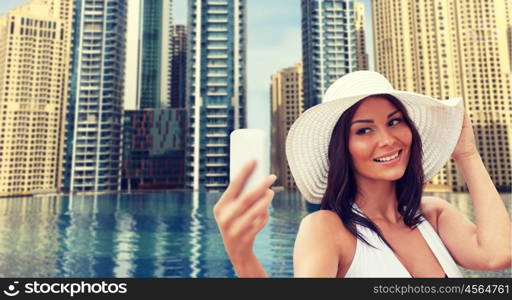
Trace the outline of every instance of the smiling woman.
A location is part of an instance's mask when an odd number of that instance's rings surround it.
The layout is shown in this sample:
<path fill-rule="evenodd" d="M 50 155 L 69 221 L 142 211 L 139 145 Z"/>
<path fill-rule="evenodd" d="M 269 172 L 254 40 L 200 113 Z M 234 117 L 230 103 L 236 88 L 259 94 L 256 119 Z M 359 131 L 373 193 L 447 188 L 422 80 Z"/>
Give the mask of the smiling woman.
<path fill-rule="evenodd" d="M 508 268 L 511 263 L 511 231 L 508 213 L 477 152 L 471 123 L 464 111 L 461 97 L 442 101 L 421 94 L 394 90 L 388 80 L 378 73 L 369 71 L 357 71 L 343 76 L 332 84 L 326 92 L 322 103 L 304 112 L 296 121 L 289 132 L 286 143 L 286 152 L 291 171 L 302 195 L 311 203 L 320 203 L 321 209 L 305 217 L 301 223 L 294 246 L 294 275 L 300 277 L 462 277 L 458 266 L 475 270 L 495 270 Z M 253 162 L 247 165 L 233 180 L 214 208 L 214 214 L 224 241 L 224 245 L 238 275 L 242 277 L 266 277 L 267 274 L 252 251 L 255 236 L 265 225 L 268 219 L 268 207 L 274 195 L 269 188 L 276 178 L 272 175 L 250 192 L 240 193 L 255 166 Z M 463 216 L 458 210 L 443 199 L 422 196 L 422 188 L 445 164 L 450 157 L 454 159 L 468 186 L 477 218 L 476 225 Z"/>

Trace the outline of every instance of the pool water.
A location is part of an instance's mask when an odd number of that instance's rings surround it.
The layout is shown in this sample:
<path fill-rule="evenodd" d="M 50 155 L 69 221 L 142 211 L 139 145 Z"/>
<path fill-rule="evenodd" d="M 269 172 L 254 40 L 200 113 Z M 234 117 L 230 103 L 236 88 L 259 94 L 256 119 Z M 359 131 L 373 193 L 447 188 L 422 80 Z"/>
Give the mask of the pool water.
<path fill-rule="evenodd" d="M 223 247 L 222 240 L 212 215 L 212 209 L 221 194 L 194 192 L 174 192 L 90 195 L 74 196 L 44 196 L 0 199 L 0 277 L 209 277 L 236 277 Z M 293 277 L 292 258 L 294 240 L 301 218 L 318 207 L 306 204 L 297 191 L 277 192 L 272 204 L 270 221 L 256 239 L 255 248 L 256 254 L 271 277 Z M 469 195 L 463 193 L 439 194 L 457 207 L 474 222 Z M 512 277 L 510 269 L 494 272 L 462 270 L 466 277 Z M 511 194 L 501 194 L 510 213 L 511 207 Z"/>

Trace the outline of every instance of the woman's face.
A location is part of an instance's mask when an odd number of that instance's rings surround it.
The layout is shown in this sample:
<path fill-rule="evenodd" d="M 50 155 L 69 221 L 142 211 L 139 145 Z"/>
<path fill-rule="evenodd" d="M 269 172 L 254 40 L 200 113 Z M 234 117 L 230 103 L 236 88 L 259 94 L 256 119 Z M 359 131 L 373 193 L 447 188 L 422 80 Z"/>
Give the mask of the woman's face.
<path fill-rule="evenodd" d="M 402 177 L 405 171 L 409 160 L 412 138 L 412 134 L 411 130 L 404 120 L 401 112 L 391 103 L 387 99 L 379 97 L 369 97 L 362 102 L 355 113 L 350 126 L 349 141 L 349 150 L 355 170 L 356 178 L 365 178 L 375 180 L 381 180 L 392 181 L 397 180 Z"/>

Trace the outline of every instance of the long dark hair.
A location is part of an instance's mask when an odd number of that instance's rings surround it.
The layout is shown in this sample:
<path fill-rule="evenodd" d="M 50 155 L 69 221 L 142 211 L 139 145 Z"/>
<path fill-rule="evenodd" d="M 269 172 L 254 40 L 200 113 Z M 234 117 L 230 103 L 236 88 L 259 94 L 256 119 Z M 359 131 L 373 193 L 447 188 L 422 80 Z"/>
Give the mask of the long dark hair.
<path fill-rule="evenodd" d="M 344 112 L 339 119 L 332 133 L 328 151 L 329 166 L 327 187 L 319 208 L 333 211 L 338 215 L 346 227 L 355 237 L 372 246 L 356 229 L 356 223 L 373 230 L 392 250 L 391 245 L 386 241 L 378 227 L 368 218 L 353 211 L 353 207 L 358 189 L 355 177 L 353 164 L 348 145 L 350 132 L 350 125 L 354 115 L 364 99 L 362 99 Z M 404 175 L 396 181 L 396 193 L 398 204 L 398 211 L 403 218 L 404 222 L 408 227 L 413 228 L 423 220 L 422 216 L 418 213 L 422 192 L 424 176 L 422 164 L 422 149 L 421 138 L 414 124 L 408 115 L 404 105 L 394 96 L 387 94 L 381 94 L 370 96 L 384 98 L 397 107 L 402 114 L 404 121 L 412 131 L 412 140 L 409 160 Z"/>

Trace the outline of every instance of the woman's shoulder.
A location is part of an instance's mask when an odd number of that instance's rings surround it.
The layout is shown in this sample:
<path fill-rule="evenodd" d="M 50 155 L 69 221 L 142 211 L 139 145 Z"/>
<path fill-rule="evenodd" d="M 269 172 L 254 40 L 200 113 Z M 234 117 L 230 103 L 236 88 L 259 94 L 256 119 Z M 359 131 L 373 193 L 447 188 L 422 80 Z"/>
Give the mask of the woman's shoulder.
<path fill-rule="evenodd" d="M 346 230 L 344 225 L 339 216 L 335 212 L 328 210 L 322 209 L 324 210 L 319 210 L 309 214 L 304 217 L 301 222 L 301 227 L 311 228 L 320 233 L 323 232 L 330 232 L 338 230 Z"/>
<path fill-rule="evenodd" d="M 298 235 L 316 240 L 316 242 L 322 243 L 324 242 L 335 246 L 339 246 L 346 249 L 347 243 L 351 243 L 356 240 L 344 225 L 339 216 L 335 212 L 328 210 L 318 210 L 304 217 L 301 222 Z"/>
<path fill-rule="evenodd" d="M 346 228 L 340 218 L 335 212 L 327 210 L 319 210 L 304 217 L 301 222 L 295 243 L 294 252 L 294 267 L 296 275 L 309 277 L 318 275 L 320 277 L 343 276 L 351 262 L 355 252 L 356 244 L 356 239 Z"/>
<path fill-rule="evenodd" d="M 427 220 L 434 228 L 438 233 L 438 219 L 439 215 L 446 207 L 449 203 L 445 200 L 441 198 L 434 196 L 423 196 L 421 199 L 420 209 L 422 214 Z"/>

